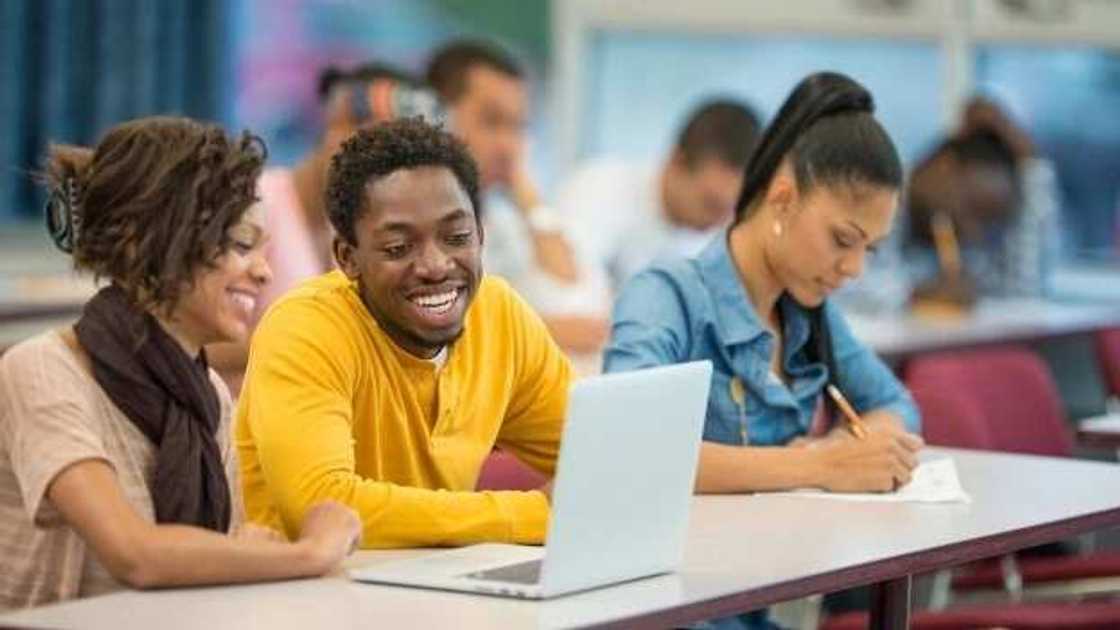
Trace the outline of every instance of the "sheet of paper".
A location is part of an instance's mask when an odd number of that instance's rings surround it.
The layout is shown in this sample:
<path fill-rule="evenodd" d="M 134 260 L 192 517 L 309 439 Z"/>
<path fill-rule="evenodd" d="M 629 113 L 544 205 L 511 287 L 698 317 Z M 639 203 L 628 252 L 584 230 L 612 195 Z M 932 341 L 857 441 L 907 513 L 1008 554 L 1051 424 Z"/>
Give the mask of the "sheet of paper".
<path fill-rule="evenodd" d="M 816 489 L 802 489 L 788 492 L 766 493 L 772 496 L 792 496 L 822 498 L 837 500 L 877 502 L 970 503 L 971 499 L 961 486 L 953 458 L 944 458 L 921 463 L 914 469 L 910 483 L 894 492 L 886 493 L 843 493 L 827 492 Z"/>

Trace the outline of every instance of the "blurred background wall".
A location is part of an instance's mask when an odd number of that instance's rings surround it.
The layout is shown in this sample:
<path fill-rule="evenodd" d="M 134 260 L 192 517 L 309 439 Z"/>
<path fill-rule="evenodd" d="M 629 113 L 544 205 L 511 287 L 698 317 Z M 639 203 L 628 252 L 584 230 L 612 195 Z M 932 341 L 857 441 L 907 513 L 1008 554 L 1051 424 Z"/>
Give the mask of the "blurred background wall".
<path fill-rule="evenodd" d="M 506 0 L 1 0 L 0 8 L 0 230 L 12 235 L 41 218 L 41 197 L 28 178 L 49 141 L 91 143 L 104 128 L 121 120 L 154 113 L 179 113 L 252 129 L 267 139 L 274 161 L 290 165 L 317 137 L 316 77 L 321 67 L 379 59 L 419 71 L 432 47 L 449 38 L 466 34 L 494 39 L 527 64 L 534 78 L 533 169 L 547 189 L 563 178 L 577 162 L 603 154 L 652 161 L 661 160 L 683 115 L 700 99 L 719 93 L 741 96 L 768 118 L 794 83 L 808 72 L 827 68 L 849 73 L 872 88 L 883 120 L 911 164 L 953 123 L 959 104 L 969 95 L 984 92 L 1003 103 L 1056 163 L 1063 193 L 1063 233 L 1067 258 L 1113 259 L 1117 250 L 1116 217 L 1120 183 L 1120 3 L 1108 0 L 809 0 L 784 4 L 714 0 L 676 1 Z"/>

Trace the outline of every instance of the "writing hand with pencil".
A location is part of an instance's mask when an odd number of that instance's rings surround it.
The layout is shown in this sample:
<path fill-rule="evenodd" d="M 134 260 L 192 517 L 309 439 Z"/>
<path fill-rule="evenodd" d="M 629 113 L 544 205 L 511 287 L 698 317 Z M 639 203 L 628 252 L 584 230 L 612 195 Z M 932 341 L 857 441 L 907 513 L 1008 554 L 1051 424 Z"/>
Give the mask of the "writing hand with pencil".
<path fill-rule="evenodd" d="M 857 412 L 836 386 L 831 384 L 826 387 L 826 392 L 835 403 L 842 416 L 839 423 L 830 433 L 836 435 L 850 436 L 859 439 L 865 438 L 869 431 L 887 431 L 899 433 L 906 433 L 905 427 L 900 417 L 893 413 L 882 409 L 876 410 L 861 414 Z"/>
<path fill-rule="evenodd" d="M 882 408 L 857 415 L 863 428 L 853 429 L 853 423 L 844 417 L 839 418 L 833 427 L 822 435 L 814 437 L 802 436 L 791 442 L 790 446 L 818 447 L 832 441 L 859 439 L 859 435 L 866 437 L 866 433 L 874 431 L 909 434 L 899 416 Z"/>
<path fill-rule="evenodd" d="M 918 465 L 917 452 L 925 445 L 920 437 L 906 431 L 901 422 L 895 415 L 885 410 L 874 410 L 861 414 L 857 412 L 838 389 L 830 385 L 830 393 L 844 417 L 843 425 L 836 428 L 814 450 L 814 460 L 817 466 L 817 487 L 834 492 L 889 492 L 908 483 L 913 469 Z"/>
<path fill-rule="evenodd" d="M 851 405 L 836 386 L 832 384 L 827 384 L 826 389 L 827 393 L 841 411 L 844 417 L 847 429 L 858 439 L 866 439 L 868 431 L 867 427 Z"/>

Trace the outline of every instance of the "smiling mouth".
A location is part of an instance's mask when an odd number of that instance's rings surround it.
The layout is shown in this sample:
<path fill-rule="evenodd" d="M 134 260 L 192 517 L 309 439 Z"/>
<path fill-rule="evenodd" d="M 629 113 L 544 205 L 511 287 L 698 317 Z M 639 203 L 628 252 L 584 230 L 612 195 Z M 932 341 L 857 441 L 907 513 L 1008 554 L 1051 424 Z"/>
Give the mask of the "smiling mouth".
<path fill-rule="evenodd" d="M 408 299 L 424 313 L 436 316 L 442 315 L 448 313 L 454 306 L 458 300 L 462 292 L 460 288 L 454 289 L 435 294 L 419 295 L 411 297 Z"/>
<path fill-rule="evenodd" d="M 233 303 L 245 313 L 250 315 L 254 312 L 256 304 L 256 296 L 243 291 L 230 289 L 228 292 Z"/>

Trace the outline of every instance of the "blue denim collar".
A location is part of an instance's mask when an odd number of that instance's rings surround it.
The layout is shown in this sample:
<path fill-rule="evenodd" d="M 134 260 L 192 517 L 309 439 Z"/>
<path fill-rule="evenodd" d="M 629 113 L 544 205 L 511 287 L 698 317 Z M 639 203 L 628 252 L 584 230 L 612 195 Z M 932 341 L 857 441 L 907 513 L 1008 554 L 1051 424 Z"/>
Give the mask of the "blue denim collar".
<path fill-rule="evenodd" d="M 751 342 L 764 334 L 766 330 L 739 276 L 729 246 L 729 230 L 724 230 L 696 257 L 701 277 L 714 298 L 718 333 L 723 346 L 729 346 Z M 778 299 L 784 323 L 785 347 L 791 350 L 784 353 L 787 357 L 799 350 L 808 341 L 809 329 L 807 311 L 788 295 L 784 294 Z"/>

